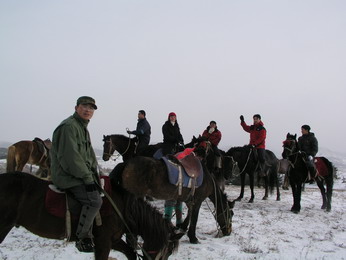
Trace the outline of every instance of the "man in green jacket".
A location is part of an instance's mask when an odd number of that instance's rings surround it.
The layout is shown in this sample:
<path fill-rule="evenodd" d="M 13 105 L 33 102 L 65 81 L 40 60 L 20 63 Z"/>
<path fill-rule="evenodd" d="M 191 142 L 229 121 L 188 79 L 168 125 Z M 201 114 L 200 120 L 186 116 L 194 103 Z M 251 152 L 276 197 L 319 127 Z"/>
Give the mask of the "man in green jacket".
<path fill-rule="evenodd" d="M 72 195 L 75 199 L 81 203 L 82 207 L 76 234 L 77 238 L 76 245 L 77 249 L 82 252 L 94 252 L 94 247 L 92 229 L 94 219 L 102 204 L 102 199 L 95 183 L 98 180 L 97 163 L 96 157 L 91 142 L 87 126 L 97 107 L 93 98 L 86 96 L 81 96 L 77 101 L 74 114 L 63 121 L 54 131 L 52 140 L 51 159 L 51 172 L 52 182 L 59 188 Z"/>

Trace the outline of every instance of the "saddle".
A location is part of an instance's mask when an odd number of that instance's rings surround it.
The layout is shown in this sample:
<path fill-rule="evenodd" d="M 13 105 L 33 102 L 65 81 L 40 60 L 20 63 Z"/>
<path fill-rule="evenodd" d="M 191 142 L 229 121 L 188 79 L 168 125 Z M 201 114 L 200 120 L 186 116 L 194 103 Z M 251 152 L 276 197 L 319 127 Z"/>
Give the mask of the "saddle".
<path fill-rule="evenodd" d="M 161 158 L 165 163 L 167 168 L 168 176 L 170 183 L 174 185 L 178 186 L 178 194 L 181 195 L 182 193 L 182 187 L 186 187 L 190 188 L 193 196 L 195 189 L 202 184 L 203 180 L 203 169 L 200 160 L 190 151 L 182 155 L 178 154 L 174 156 L 175 155 L 168 155 Z"/>
<path fill-rule="evenodd" d="M 78 219 L 81 208 L 80 204 L 66 193 L 58 189 L 53 184 L 49 184 L 46 193 L 45 203 L 45 207 L 48 213 L 57 217 L 62 218 L 66 218 L 67 208 L 71 211 L 72 215 L 72 219 Z M 109 216 L 112 212 L 112 207 L 109 201 L 103 197 L 103 202 L 100 211 L 101 216 Z M 104 182 L 104 190 L 109 194 L 111 194 L 111 187 L 110 180 L 108 176 L 101 176 L 101 182 Z M 67 198 L 67 203 L 66 201 Z"/>
<path fill-rule="evenodd" d="M 325 177 L 328 176 L 328 170 L 327 166 L 321 157 L 315 157 L 314 160 L 315 165 L 316 169 L 316 175 L 321 177 Z"/>
<path fill-rule="evenodd" d="M 39 152 L 43 154 L 43 156 L 44 156 L 48 157 L 49 151 L 51 148 L 52 144 L 49 138 L 43 141 L 43 140 L 37 137 L 34 137 L 36 138 L 32 141 L 35 142 L 37 144 Z"/>

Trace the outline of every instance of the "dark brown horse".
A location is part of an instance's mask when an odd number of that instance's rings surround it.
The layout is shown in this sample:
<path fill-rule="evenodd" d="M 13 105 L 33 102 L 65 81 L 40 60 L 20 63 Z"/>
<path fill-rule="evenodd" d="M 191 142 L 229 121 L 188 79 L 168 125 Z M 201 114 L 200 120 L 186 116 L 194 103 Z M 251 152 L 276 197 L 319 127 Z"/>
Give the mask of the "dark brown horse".
<path fill-rule="evenodd" d="M 139 235 L 144 239 L 143 250 L 145 259 L 167 259 L 172 252 L 177 249 L 178 240 L 182 235 L 175 235 L 173 225 L 168 221 L 164 220 L 161 214 L 151 206 L 142 200 L 134 198 L 134 196 L 123 190 L 117 189 L 112 189 L 111 196 L 120 213 L 116 213 L 115 210 L 110 210 L 110 213 L 102 217 L 102 226 L 94 226 L 93 230 L 95 246 L 95 260 L 107 260 L 110 250 L 113 249 L 124 253 L 128 259 L 136 259 L 135 250 L 121 239 L 122 235 L 129 232 L 136 236 Z M 52 239 L 63 239 L 65 235 L 65 219 L 54 216 L 49 213 L 45 206 L 45 200 L 49 182 L 38 178 L 29 174 L 19 172 L 0 174 L 0 243 L 4 240 L 7 235 L 14 226 L 22 226 L 31 232 L 39 236 Z M 72 221 L 71 236 L 72 241 L 76 239 L 75 235 L 77 220 Z"/>
<path fill-rule="evenodd" d="M 231 156 L 235 162 L 236 161 L 240 171 L 241 183 L 241 191 L 239 196 L 235 201 L 240 201 L 244 195 L 245 180 L 246 174 L 248 174 L 250 183 L 251 195 L 249 202 L 251 204 L 254 200 L 254 178 L 256 170 L 258 166 L 258 160 L 256 159 L 255 150 L 247 145 L 241 147 L 233 147 L 229 149 L 226 153 L 227 156 Z M 278 168 L 278 160 L 274 154 L 274 153 L 269 150 L 265 150 L 265 155 L 266 165 L 264 170 L 265 172 L 264 176 L 260 176 L 260 178 L 263 178 L 265 183 L 265 196 L 261 199 L 265 200 L 268 199 L 269 191 L 272 193 L 275 185 L 276 186 L 277 194 L 276 200 L 280 201 L 280 196 L 278 176 L 277 172 Z"/>
<path fill-rule="evenodd" d="M 49 151 L 51 147 L 51 140 L 47 139 L 43 141 L 36 137 L 33 141 L 24 140 L 16 143 L 8 147 L 7 162 L 7 172 L 22 171 L 26 164 L 36 165 L 40 167 L 40 170 L 49 172 L 50 165 L 49 160 Z"/>
<path fill-rule="evenodd" d="M 308 169 L 305 162 L 306 160 L 306 154 L 299 150 L 297 139 L 297 135 L 292 135 L 288 132 L 286 139 L 283 143 L 283 150 L 282 157 L 289 160 L 291 165 L 288 175 L 290 184 L 292 189 L 293 199 L 293 205 L 291 211 L 295 213 L 299 213 L 301 208 L 301 203 L 300 205 L 302 188 L 303 184 L 309 182 L 308 173 Z M 331 206 L 333 187 L 333 174 L 334 168 L 331 162 L 327 158 L 323 157 L 315 157 L 318 175 L 316 176 L 311 176 L 315 181 L 321 192 L 323 202 L 321 208 L 327 211 L 331 211 Z M 326 185 L 326 188 L 323 186 Z"/>
<path fill-rule="evenodd" d="M 233 213 L 232 209 L 235 203 L 228 202 L 226 194 L 216 185 L 216 181 L 203 164 L 204 173 L 203 184 L 196 189 L 193 196 L 190 188 L 182 188 L 182 194 L 179 196 L 178 187 L 169 182 L 168 173 L 166 165 L 163 161 L 148 157 L 138 156 L 131 159 L 125 163 L 119 164 L 117 166 L 110 175 L 118 179 L 124 188 L 139 197 L 149 196 L 162 200 L 171 200 L 184 201 L 188 207 L 188 213 L 183 223 L 179 227 L 185 230 L 189 228 L 187 234 L 191 243 L 199 243 L 195 233 L 198 216 L 200 207 L 203 201 L 208 198 L 212 201 L 216 209 L 215 218 L 219 225 L 223 235 L 229 235 L 232 230 L 232 217 Z"/>
<path fill-rule="evenodd" d="M 103 138 L 104 145 L 103 146 L 103 157 L 102 157 L 104 161 L 108 161 L 113 155 L 116 150 L 119 154 L 119 156 L 122 156 L 124 162 L 128 160 L 134 156 L 135 155 L 136 141 L 137 141 L 136 137 L 134 138 L 130 138 L 123 135 L 115 134 L 113 135 L 104 135 Z M 150 145 L 145 149 L 144 149 L 141 155 L 146 156 L 152 157 L 157 150 L 162 146 L 162 143 L 159 143 L 154 145 Z"/>

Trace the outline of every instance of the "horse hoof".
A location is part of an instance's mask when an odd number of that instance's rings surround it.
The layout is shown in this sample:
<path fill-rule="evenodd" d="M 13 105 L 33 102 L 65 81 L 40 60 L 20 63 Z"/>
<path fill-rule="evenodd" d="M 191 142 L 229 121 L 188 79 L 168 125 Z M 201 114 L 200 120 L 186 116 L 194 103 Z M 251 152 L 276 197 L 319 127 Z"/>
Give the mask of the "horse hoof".
<path fill-rule="evenodd" d="M 251 199 L 247 202 L 249 203 L 253 203 L 254 201 L 254 199 Z"/>
<path fill-rule="evenodd" d="M 281 201 L 281 198 L 277 198 L 276 201 Z"/>
<path fill-rule="evenodd" d="M 199 244 L 200 243 L 198 239 L 196 238 L 192 238 L 194 239 L 190 239 L 190 243 L 193 244 Z"/>
<path fill-rule="evenodd" d="M 241 201 L 242 198 L 238 197 L 237 199 L 233 200 L 233 202 L 239 201 L 237 202 Z"/>
<path fill-rule="evenodd" d="M 297 214 L 301 211 L 296 209 L 291 209 L 291 213 L 292 212 L 296 214 Z"/>
<path fill-rule="evenodd" d="M 267 197 L 263 197 L 262 200 L 267 200 L 269 198 Z"/>

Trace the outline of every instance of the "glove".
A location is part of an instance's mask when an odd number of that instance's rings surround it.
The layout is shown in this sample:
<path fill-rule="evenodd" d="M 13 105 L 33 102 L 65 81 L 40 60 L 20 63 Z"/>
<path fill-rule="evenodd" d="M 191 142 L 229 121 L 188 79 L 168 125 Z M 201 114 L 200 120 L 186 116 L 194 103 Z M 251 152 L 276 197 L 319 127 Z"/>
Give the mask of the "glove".
<path fill-rule="evenodd" d="M 127 130 L 127 133 L 129 134 L 133 133 L 129 130 Z"/>
<path fill-rule="evenodd" d="M 308 157 L 309 162 L 310 161 L 314 160 L 313 159 L 313 158 L 310 154 Z"/>
<path fill-rule="evenodd" d="M 244 122 L 244 116 L 242 114 L 240 117 L 241 122 Z"/>

